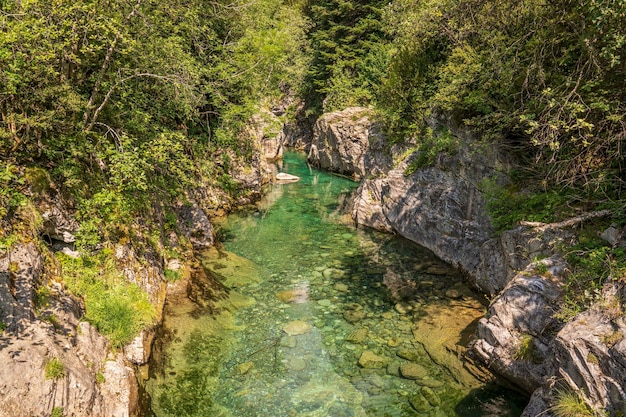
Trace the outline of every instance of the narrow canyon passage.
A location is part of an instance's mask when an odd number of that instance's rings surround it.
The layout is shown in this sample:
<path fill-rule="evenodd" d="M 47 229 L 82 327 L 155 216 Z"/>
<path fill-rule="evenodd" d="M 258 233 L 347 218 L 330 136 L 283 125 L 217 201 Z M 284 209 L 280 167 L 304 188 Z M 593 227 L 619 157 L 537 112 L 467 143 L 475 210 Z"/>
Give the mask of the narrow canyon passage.
<path fill-rule="evenodd" d="M 490 382 L 488 375 L 461 360 L 464 348 L 473 334 L 475 322 L 484 314 L 484 306 L 462 282 L 460 274 L 433 256 L 429 251 L 401 238 L 368 230 L 356 230 L 344 209 L 356 184 L 346 179 L 310 169 L 301 154 L 287 153 L 281 170 L 302 177 L 300 182 L 274 186 L 255 209 L 230 216 L 217 226 L 224 245 L 203 254 L 203 270 L 186 293 L 174 294 L 168 302 L 162 335 L 157 344 L 146 389 L 151 398 L 151 416 L 414 416 L 519 416 L 527 399 Z"/>

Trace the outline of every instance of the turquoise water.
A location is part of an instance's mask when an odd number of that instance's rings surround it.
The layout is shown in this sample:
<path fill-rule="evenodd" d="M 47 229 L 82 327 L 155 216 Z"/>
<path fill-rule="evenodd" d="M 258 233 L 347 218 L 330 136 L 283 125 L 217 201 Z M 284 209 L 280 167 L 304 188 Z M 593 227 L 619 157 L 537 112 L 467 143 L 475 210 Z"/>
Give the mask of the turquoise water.
<path fill-rule="evenodd" d="M 161 335 L 156 344 L 146 389 L 152 401 L 147 415 L 164 416 L 417 416 L 519 416 L 526 400 L 514 392 L 494 385 L 489 373 L 463 360 L 463 352 L 485 307 L 463 283 L 458 273 L 422 248 L 398 237 L 354 228 L 345 210 L 357 183 L 308 168 L 302 155 L 287 153 L 281 171 L 302 177 L 298 183 L 273 185 L 266 198 L 253 209 L 231 215 L 218 225 L 222 246 L 206 253 L 189 287 L 169 299 Z"/>

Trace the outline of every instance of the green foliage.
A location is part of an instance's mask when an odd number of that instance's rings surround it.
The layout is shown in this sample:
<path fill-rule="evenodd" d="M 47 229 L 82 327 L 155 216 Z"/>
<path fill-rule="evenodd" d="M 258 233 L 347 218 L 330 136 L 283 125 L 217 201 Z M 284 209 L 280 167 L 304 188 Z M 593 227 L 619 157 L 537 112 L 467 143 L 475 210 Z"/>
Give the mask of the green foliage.
<path fill-rule="evenodd" d="M 105 376 L 100 372 L 99 371 L 96 375 L 96 382 L 99 384 L 104 384 L 102 383 L 106 382 Z"/>
<path fill-rule="evenodd" d="M 534 342 L 533 336 L 529 334 L 522 334 L 517 349 L 513 354 L 513 358 L 517 360 L 530 361 L 534 363 L 541 363 L 541 358 Z"/>
<path fill-rule="evenodd" d="M 0 322 L 0 334 L 2 334 L 7 327 L 7 324 L 5 322 L 1 321 Z"/>
<path fill-rule="evenodd" d="M 15 213 L 16 209 L 25 204 L 25 197 L 22 191 L 24 183 L 24 179 L 19 176 L 19 172 L 17 166 L 5 161 L 0 167 L 0 220 L 10 217 Z"/>
<path fill-rule="evenodd" d="M 385 26 L 393 39 L 392 55 L 386 75 L 375 100 L 392 133 L 401 137 L 422 133 L 430 117 L 442 113 L 473 127 L 485 136 L 515 150 L 526 163 L 532 177 L 543 181 L 545 186 L 581 188 L 598 198 L 622 199 L 624 155 L 620 145 L 626 132 L 623 80 L 626 75 L 626 51 L 624 5 L 621 1 L 575 3 L 567 0 L 546 3 L 542 0 L 493 2 L 410 0 L 395 0 L 384 11 Z"/>
<path fill-rule="evenodd" d="M 566 257 L 572 268 L 571 274 L 569 274 L 564 291 L 565 298 L 558 315 L 562 320 L 567 320 L 588 308 L 594 303 L 600 301 L 602 288 L 606 282 L 623 280 L 626 275 L 626 251 L 620 247 L 612 247 L 592 233 L 593 228 L 589 228 L 582 232 L 577 245 L 571 247 Z"/>
<path fill-rule="evenodd" d="M 88 250 L 133 228 L 137 218 L 160 219 L 176 199 L 181 199 L 202 180 L 230 176 L 230 172 L 210 162 L 225 147 L 250 159 L 255 147 L 242 132 L 251 116 L 259 110 L 259 105 L 299 89 L 308 62 L 305 53 L 305 23 L 299 3 L 267 0 L 237 4 L 219 0 L 209 7 L 200 0 L 180 2 L 175 0 L 126 2 L 117 0 L 105 3 L 89 0 L 32 1 L 7 1 L 3 9 L 0 39 L 0 159 L 11 162 L 0 166 L 0 219 L 11 218 L 23 203 L 25 184 L 36 194 L 50 190 L 50 186 L 77 200 L 81 227 L 78 246 Z M 18 170 L 19 165 L 38 166 L 26 170 L 24 175 Z M 238 192 L 238 186 L 228 183 L 230 192 Z M 2 229 L 0 239 L 11 234 Z"/>
<path fill-rule="evenodd" d="M 499 185 L 493 180 L 485 180 L 479 185 L 487 200 L 487 207 L 494 226 L 498 232 L 516 227 L 522 220 L 526 221 L 550 223 L 571 216 L 571 212 L 568 203 L 572 198 L 567 190 L 562 191 L 554 189 L 553 190 L 520 192 L 515 185 L 503 186 Z"/>
<path fill-rule="evenodd" d="M 55 407 L 52 409 L 51 416 L 49 417 L 63 417 L 63 413 L 64 411 L 63 407 L 59 407 Z"/>
<path fill-rule="evenodd" d="M 173 282 L 178 281 L 181 277 L 181 272 L 178 270 L 165 269 L 164 273 L 165 277 L 165 279 L 171 282 Z"/>
<path fill-rule="evenodd" d="M 59 379 L 65 377 L 66 373 L 65 367 L 59 358 L 54 357 L 47 362 L 45 366 L 45 375 L 46 379 Z"/>
<path fill-rule="evenodd" d="M 550 408 L 550 411 L 557 417 L 593 417 L 594 413 L 579 394 L 571 390 L 563 389 L 565 390 L 558 391 L 555 397 L 553 404 Z"/>
<path fill-rule="evenodd" d="M 418 169 L 425 167 L 432 166 L 435 162 L 437 156 L 441 154 L 451 155 L 457 152 L 459 144 L 458 140 L 446 129 L 434 132 L 430 129 L 426 129 L 426 133 L 420 137 L 417 147 L 417 156 L 411 160 L 404 173 L 405 175 L 409 175 L 413 173 Z"/>
<path fill-rule="evenodd" d="M 361 2 L 352 2 L 344 0 L 309 0 L 305 11 L 313 23 L 309 33 L 311 41 L 311 64 L 306 76 L 305 93 L 310 110 L 315 113 L 342 109 L 349 106 L 370 104 L 385 72 L 389 50 L 381 23 L 382 8 L 386 2 L 378 0 L 372 0 Z"/>
<path fill-rule="evenodd" d="M 147 296 L 137 285 L 126 282 L 121 274 L 117 271 L 112 253 L 105 249 L 94 255 L 74 259 L 63 255 L 59 255 L 62 265 L 62 278 L 64 282 L 71 291 L 84 299 L 86 312 L 85 317 L 96 329 L 109 338 L 113 346 L 120 347 L 129 342 L 146 326 L 152 323 L 155 317 L 155 311 Z"/>

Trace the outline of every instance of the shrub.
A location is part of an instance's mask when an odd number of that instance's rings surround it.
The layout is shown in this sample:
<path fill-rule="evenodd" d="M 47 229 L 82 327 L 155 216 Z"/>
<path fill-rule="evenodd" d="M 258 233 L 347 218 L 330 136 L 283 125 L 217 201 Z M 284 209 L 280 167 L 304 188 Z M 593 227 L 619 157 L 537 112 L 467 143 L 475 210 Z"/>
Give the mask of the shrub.
<path fill-rule="evenodd" d="M 45 368 L 45 375 L 46 379 L 59 379 L 64 377 L 66 373 L 65 368 L 63 364 L 57 357 L 51 359 L 46 363 Z"/>
<path fill-rule="evenodd" d="M 63 407 L 54 407 L 51 413 L 51 417 L 63 417 L 63 411 L 64 411 Z"/>

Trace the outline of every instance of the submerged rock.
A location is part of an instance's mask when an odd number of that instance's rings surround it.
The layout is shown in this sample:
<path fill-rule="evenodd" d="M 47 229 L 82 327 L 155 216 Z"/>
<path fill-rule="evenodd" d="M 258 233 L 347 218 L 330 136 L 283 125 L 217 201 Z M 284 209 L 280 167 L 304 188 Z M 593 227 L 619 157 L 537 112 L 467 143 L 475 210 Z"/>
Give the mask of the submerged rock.
<path fill-rule="evenodd" d="M 373 351 L 364 351 L 361 355 L 358 362 L 362 368 L 371 369 L 380 369 L 385 367 L 389 361 L 389 359 L 385 357 L 376 355 Z"/>
<path fill-rule="evenodd" d="M 312 326 L 308 323 L 301 320 L 297 320 L 288 323 L 283 326 L 282 330 L 290 336 L 301 335 L 311 332 Z"/>
<path fill-rule="evenodd" d="M 399 368 L 401 376 L 407 379 L 417 380 L 422 378 L 428 375 L 428 371 L 422 366 L 418 364 L 411 362 L 401 364 Z"/>

